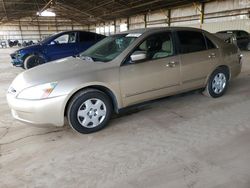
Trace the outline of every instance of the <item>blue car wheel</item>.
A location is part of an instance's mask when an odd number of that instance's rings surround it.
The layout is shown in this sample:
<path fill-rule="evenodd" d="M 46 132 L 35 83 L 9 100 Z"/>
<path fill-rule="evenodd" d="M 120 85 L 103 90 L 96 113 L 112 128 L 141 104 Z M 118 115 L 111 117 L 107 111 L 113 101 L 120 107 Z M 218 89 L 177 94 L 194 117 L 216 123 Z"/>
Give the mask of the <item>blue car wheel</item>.
<path fill-rule="evenodd" d="M 36 55 L 32 55 L 30 56 L 29 56 L 25 59 L 24 64 L 24 69 L 29 69 L 39 65 L 45 63 L 45 60 L 42 58 Z"/>

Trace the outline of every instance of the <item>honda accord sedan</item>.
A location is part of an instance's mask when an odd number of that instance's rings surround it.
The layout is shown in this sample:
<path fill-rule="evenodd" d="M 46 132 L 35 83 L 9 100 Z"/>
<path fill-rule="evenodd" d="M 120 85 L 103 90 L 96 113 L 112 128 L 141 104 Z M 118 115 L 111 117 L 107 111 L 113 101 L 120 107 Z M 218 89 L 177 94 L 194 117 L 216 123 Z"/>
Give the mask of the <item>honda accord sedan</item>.
<path fill-rule="evenodd" d="M 238 49 L 235 45 L 227 43 L 213 35 L 200 29 L 171 27 L 169 28 L 154 28 L 129 31 L 107 37 L 94 45 L 84 52 L 78 57 L 70 57 L 58 60 L 51 63 L 42 65 L 26 71 L 18 75 L 14 80 L 8 90 L 7 99 L 13 116 L 17 119 L 28 123 L 40 125 L 51 124 L 57 126 L 63 126 L 67 121 L 73 129 L 81 133 L 89 133 L 97 131 L 105 127 L 108 123 L 111 117 L 112 113 L 119 113 L 121 109 L 147 101 L 191 90 L 202 88 L 205 94 L 214 98 L 221 97 L 227 90 L 229 81 L 237 76 L 241 71 L 241 55 Z"/>

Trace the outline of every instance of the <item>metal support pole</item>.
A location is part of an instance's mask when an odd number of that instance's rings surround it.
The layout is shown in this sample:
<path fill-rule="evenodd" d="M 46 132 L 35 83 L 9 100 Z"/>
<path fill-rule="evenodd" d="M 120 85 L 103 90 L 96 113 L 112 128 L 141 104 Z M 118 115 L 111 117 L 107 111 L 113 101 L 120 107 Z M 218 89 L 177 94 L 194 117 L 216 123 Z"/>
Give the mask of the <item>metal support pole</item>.
<path fill-rule="evenodd" d="M 130 24 L 129 17 L 127 17 L 127 30 L 131 29 L 130 28 Z"/>
<path fill-rule="evenodd" d="M 167 15 L 168 13 L 167 18 L 168 18 L 167 23 L 170 28 L 171 24 L 171 9 L 168 9 Z"/>
<path fill-rule="evenodd" d="M 73 20 L 71 20 L 71 30 L 74 30 Z"/>
<path fill-rule="evenodd" d="M 41 34 L 40 26 L 38 16 L 37 19 L 37 23 L 39 35 L 39 40 L 41 40 L 42 39 Z"/>
<path fill-rule="evenodd" d="M 58 32 L 58 26 L 57 17 L 55 17 L 55 20 L 56 32 Z"/>
<path fill-rule="evenodd" d="M 203 1 L 200 5 L 200 7 L 195 3 L 193 3 L 193 4 L 197 11 L 198 10 L 200 13 L 200 28 L 202 28 L 202 24 L 204 23 L 204 14 L 205 4 Z"/>
<path fill-rule="evenodd" d="M 116 34 L 117 29 L 116 28 L 116 18 L 114 21 L 114 33 Z"/>
<path fill-rule="evenodd" d="M 204 23 L 204 16 L 205 4 L 203 1 L 201 4 L 201 13 L 200 20 L 201 26 L 202 28 L 202 24 Z"/>
<path fill-rule="evenodd" d="M 23 41 L 23 37 L 21 25 L 20 18 L 19 20 L 19 27 L 21 38 L 22 43 Z"/>

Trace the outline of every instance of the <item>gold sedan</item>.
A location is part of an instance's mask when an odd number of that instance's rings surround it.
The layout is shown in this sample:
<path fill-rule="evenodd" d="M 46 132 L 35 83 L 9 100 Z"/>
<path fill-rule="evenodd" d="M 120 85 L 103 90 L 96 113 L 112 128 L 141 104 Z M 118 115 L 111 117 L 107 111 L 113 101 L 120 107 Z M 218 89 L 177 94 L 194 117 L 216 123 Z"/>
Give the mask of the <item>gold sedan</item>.
<path fill-rule="evenodd" d="M 168 28 L 152 28 L 129 31 L 107 37 L 76 57 L 71 57 L 58 60 L 52 63 L 39 66 L 24 72 L 17 76 L 9 88 L 7 95 L 7 99 L 13 115 L 16 119 L 29 123 L 38 125 L 51 124 L 57 126 L 64 126 L 66 118 L 73 129 L 81 133 L 89 133 L 97 131 L 105 127 L 110 119 L 113 112 L 119 113 L 121 109 L 147 101 L 195 89 L 204 88 L 204 93 L 214 98 L 222 96 L 226 91 L 228 86 L 228 82 L 239 74 L 241 70 L 241 55 L 238 48 L 234 44 L 229 44 L 209 33 L 200 29 L 172 27 Z"/>

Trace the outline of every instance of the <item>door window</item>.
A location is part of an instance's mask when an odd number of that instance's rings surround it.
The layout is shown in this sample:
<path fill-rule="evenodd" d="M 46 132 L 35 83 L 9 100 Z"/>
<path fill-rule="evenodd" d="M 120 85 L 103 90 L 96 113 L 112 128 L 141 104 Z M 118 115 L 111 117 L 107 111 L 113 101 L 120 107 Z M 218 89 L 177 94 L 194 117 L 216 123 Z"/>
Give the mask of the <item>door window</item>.
<path fill-rule="evenodd" d="M 179 47 L 180 53 L 188 53 L 201 51 L 206 50 L 206 45 L 204 37 L 202 33 L 201 32 L 193 31 L 177 31 L 177 35 L 179 39 L 180 44 Z"/>
<path fill-rule="evenodd" d="M 163 32 L 165 33 L 160 33 L 150 36 L 143 41 L 133 52 L 134 53 L 138 52 L 142 52 L 146 53 L 146 60 L 151 60 L 168 57 L 174 55 L 173 41 L 172 38 L 171 33 L 167 32 Z"/>
<path fill-rule="evenodd" d="M 53 43 L 60 44 L 75 43 L 76 41 L 76 33 L 74 32 L 72 33 L 68 33 L 60 36 L 53 41 L 51 42 Z"/>

